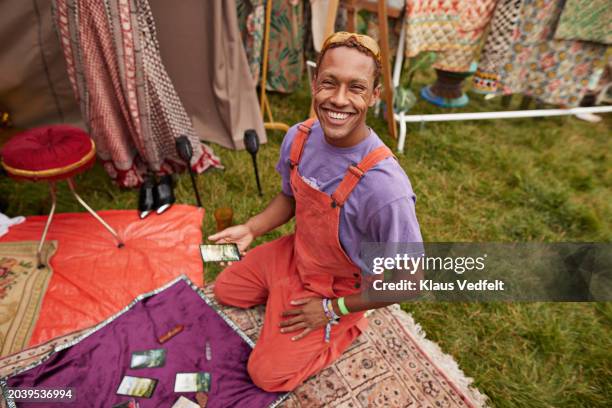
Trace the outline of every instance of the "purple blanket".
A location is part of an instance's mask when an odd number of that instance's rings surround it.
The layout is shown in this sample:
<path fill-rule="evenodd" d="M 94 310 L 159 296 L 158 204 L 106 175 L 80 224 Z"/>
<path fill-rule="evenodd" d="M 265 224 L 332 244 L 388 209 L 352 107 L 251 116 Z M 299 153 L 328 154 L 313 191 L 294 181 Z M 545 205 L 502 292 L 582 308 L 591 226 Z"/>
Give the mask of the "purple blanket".
<path fill-rule="evenodd" d="M 207 408 L 245 407 L 268 407 L 278 401 L 282 394 L 266 392 L 256 387 L 250 379 L 245 366 L 252 348 L 203 298 L 190 284 L 186 278 L 182 278 L 156 294 L 145 295 L 125 311 L 70 347 L 57 351 L 41 364 L 7 379 L 6 384 L 12 388 L 34 387 L 39 388 L 72 388 L 75 399 L 69 403 L 16 402 L 18 407 L 99 407 L 108 408 L 129 398 L 115 394 L 124 375 L 153 378 L 159 381 L 151 398 L 137 398 L 142 408 L 154 408 L 169 407 L 182 395 L 195 402 L 195 393 L 174 393 L 175 373 L 206 371 L 211 373 L 212 382 Z M 131 352 L 157 348 L 166 348 L 166 364 L 162 367 L 154 368 L 130 369 Z M 156 339 L 178 324 L 185 326 L 183 331 L 162 345 Z M 207 361 L 205 355 L 205 343 L 210 342 L 212 359 Z"/>

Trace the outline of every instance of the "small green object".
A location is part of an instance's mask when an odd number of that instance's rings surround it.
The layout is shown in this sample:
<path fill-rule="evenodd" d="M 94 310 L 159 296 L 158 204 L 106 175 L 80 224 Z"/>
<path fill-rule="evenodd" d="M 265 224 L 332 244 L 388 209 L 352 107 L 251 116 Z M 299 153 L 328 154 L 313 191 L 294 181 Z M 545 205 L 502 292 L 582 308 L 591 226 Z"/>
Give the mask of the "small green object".
<path fill-rule="evenodd" d="M 345 299 L 344 297 L 340 297 L 338 300 L 338 307 L 342 315 L 346 315 L 350 313 L 345 304 Z"/>

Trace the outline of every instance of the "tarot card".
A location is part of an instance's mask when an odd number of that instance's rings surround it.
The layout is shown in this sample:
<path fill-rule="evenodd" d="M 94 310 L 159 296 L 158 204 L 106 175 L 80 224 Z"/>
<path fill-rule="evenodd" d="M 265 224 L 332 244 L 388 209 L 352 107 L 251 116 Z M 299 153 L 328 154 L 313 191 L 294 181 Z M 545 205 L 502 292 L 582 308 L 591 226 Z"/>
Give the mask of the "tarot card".
<path fill-rule="evenodd" d="M 198 404 L 183 396 L 182 396 L 178 398 L 178 399 L 173 405 L 171 408 L 197 408 L 201 407 Z"/>
<path fill-rule="evenodd" d="M 131 399 L 123 402 L 113 406 L 112 408 L 139 408 L 139 404 L 133 398 Z"/>
<path fill-rule="evenodd" d="M 130 368 L 145 368 L 162 367 L 166 361 L 166 350 L 162 349 L 155 349 L 153 350 L 136 351 L 132 353 L 132 361 L 130 364 Z"/>
<path fill-rule="evenodd" d="M 212 245 L 208 244 L 204 244 L 200 245 L 200 249 L 202 258 L 204 262 L 238 261 L 241 259 L 239 250 L 236 244 L 232 243 L 230 244 L 216 244 Z"/>
<path fill-rule="evenodd" d="M 141 368 L 145 368 L 162 367 L 165 363 L 166 353 L 166 349 L 153 349 L 149 350 L 133 352 L 131 358 L 131 363 L 130 368 L 134 369 Z"/>
<path fill-rule="evenodd" d="M 196 392 L 201 391 L 208 392 L 210 388 L 211 378 L 210 373 L 206 372 L 199 372 L 197 373 L 177 373 L 176 376 L 174 392 Z"/>
<path fill-rule="evenodd" d="M 149 378 L 138 377 L 128 376 L 124 376 L 121 382 L 117 391 L 117 394 L 137 397 L 141 397 L 150 398 L 157 384 L 157 380 Z"/>

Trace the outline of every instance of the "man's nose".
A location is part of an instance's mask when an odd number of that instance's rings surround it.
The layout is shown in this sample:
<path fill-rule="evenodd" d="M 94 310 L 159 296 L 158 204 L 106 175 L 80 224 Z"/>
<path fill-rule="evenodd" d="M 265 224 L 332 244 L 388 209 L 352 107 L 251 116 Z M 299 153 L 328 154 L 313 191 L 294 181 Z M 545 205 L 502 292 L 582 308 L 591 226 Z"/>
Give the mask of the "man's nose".
<path fill-rule="evenodd" d="M 348 98 L 347 89 L 345 86 L 340 86 L 336 88 L 336 90 L 332 96 L 331 101 L 334 105 L 339 106 L 346 106 L 349 102 Z"/>

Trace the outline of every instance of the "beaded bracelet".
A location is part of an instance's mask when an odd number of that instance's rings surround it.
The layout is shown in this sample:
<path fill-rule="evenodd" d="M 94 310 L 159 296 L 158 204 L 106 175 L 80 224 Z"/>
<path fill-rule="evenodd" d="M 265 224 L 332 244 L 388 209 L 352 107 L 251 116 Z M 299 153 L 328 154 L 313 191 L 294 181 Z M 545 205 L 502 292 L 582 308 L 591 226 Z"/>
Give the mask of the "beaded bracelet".
<path fill-rule="evenodd" d="M 337 316 L 333 309 L 332 304 L 330 299 L 324 298 L 323 297 L 322 302 L 323 309 L 325 314 L 328 319 L 328 323 L 326 324 L 325 331 L 325 342 L 329 342 L 331 334 L 331 325 L 338 324 L 339 316 Z"/>

